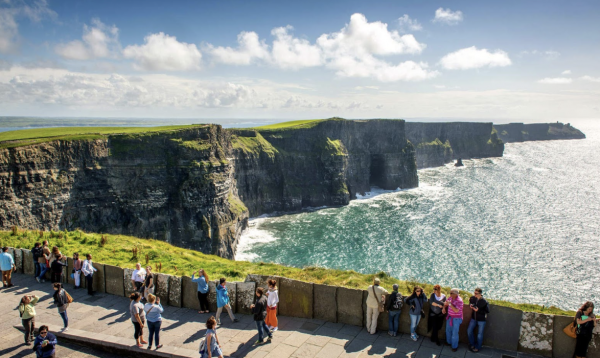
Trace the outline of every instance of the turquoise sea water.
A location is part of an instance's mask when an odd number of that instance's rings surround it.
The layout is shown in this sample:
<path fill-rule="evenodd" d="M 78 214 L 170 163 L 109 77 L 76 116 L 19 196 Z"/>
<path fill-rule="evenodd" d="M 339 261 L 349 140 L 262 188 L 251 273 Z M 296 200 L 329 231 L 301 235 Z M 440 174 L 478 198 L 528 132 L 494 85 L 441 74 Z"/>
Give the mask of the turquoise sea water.
<path fill-rule="evenodd" d="M 586 300 L 600 301 L 600 119 L 571 122 L 588 136 L 586 140 L 532 142 L 507 144 L 503 158 L 497 158 L 465 161 L 465 167 L 457 168 L 451 165 L 419 171 L 420 188 L 395 192 L 373 191 L 376 195 L 353 201 L 347 207 L 323 209 L 299 214 L 253 219 L 249 230 L 244 233 L 236 259 L 279 263 L 300 267 L 312 265 L 370 273 L 383 270 L 400 279 L 412 279 L 470 290 L 477 286 L 482 287 L 487 297 L 512 301 L 553 305 L 566 309 L 576 308 Z"/>

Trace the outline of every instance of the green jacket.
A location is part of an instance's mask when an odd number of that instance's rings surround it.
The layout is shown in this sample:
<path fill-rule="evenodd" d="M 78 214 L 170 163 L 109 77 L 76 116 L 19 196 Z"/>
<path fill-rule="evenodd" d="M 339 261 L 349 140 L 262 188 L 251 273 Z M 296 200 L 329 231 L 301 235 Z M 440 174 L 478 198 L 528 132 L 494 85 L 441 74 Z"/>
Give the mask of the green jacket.
<path fill-rule="evenodd" d="M 34 307 L 37 303 L 39 301 L 39 297 L 35 296 L 34 297 L 29 304 L 25 305 L 19 305 L 19 310 L 22 315 L 21 317 L 23 320 L 31 318 L 37 315 Z"/>

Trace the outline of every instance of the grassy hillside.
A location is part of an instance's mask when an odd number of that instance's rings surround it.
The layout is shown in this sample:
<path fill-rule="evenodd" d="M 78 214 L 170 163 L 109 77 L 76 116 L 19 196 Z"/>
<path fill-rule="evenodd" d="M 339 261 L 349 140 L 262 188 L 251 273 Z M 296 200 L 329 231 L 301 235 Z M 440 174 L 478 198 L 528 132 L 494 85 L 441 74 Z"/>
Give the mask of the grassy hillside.
<path fill-rule="evenodd" d="M 306 127 L 310 127 L 314 125 L 318 122 L 323 120 L 317 119 L 311 120 L 298 120 L 279 123 L 256 127 L 253 129 L 261 130 L 284 129 L 293 127 L 297 127 L 301 128 Z"/>
<path fill-rule="evenodd" d="M 80 231 L 44 232 L 16 229 L 12 231 L 0 231 L 0 246 L 31 249 L 35 242 L 40 242 L 45 239 L 49 241 L 51 246 L 58 246 L 62 253 L 71 256 L 75 252 L 93 254 L 96 262 L 122 267 L 133 268 L 136 262 L 147 263 L 155 267 L 163 267 L 160 272 L 177 275 L 185 275 L 189 276 L 200 268 L 204 268 L 212 280 L 224 276 L 231 280 L 244 280 L 247 274 L 276 275 L 316 283 L 364 289 L 371 283 L 374 276 L 378 276 L 382 282 L 382 286 L 391 291 L 392 284 L 398 283 L 402 292 L 407 295 L 418 282 L 412 281 L 401 281 L 383 272 L 368 275 L 355 272 L 311 267 L 301 269 L 270 263 L 255 263 L 243 261 L 233 261 L 212 255 L 207 255 L 196 251 L 179 248 L 162 241 L 118 235 L 106 235 L 86 233 Z M 490 300 L 493 304 L 511 307 L 527 311 L 544 313 L 573 315 L 575 313 L 561 310 L 554 307 L 546 308 L 542 306 Z M 420 284 L 429 295 L 432 291 L 432 284 Z M 470 292 L 460 292 L 463 298 L 470 297 Z M 448 293 L 450 288 L 445 286 L 444 292 Z"/>

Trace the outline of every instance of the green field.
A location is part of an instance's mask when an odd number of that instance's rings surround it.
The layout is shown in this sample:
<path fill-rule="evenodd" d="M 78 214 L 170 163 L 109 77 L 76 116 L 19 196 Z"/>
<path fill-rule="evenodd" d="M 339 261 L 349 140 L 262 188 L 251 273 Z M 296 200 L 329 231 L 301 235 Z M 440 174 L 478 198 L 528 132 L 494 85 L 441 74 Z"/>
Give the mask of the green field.
<path fill-rule="evenodd" d="M 295 127 L 302 128 L 311 127 L 317 124 L 317 122 L 324 120 L 320 119 L 314 119 L 312 120 L 299 120 L 277 123 L 253 128 L 253 129 L 262 130 L 286 129 L 288 128 Z"/>
<path fill-rule="evenodd" d="M 136 261 L 156 267 L 156 271 L 182 276 L 189 276 L 200 268 L 205 269 L 211 279 L 226 277 L 231 281 L 244 280 L 247 274 L 274 275 L 321 284 L 325 284 L 352 288 L 365 289 L 371 283 L 374 276 L 380 277 L 383 286 L 390 291 L 393 284 L 398 283 L 402 292 L 407 295 L 415 284 L 422 285 L 427 293 L 431 293 L 433 286 L 429 284 L 421 284 L 414 281 L 404 281 L 394 278 L 383 272 L 375 273 L 368 275 L 355 272 L 313 267 L 299 268 L 270 263 L 257 263 L 242 261 L 233 261 L 213 255 L 207 255 L 196 251 L 179 248 L 162 241 L 119 235 L 93 234 L 80 231 L 40 232 L 15 228 L 14 231 L 0 231 L 0 246 L 31 249 L 35 242 L 40 242 L 45 239 L 50 241 L 50 246 L 58 246 L 62 253 L 71 256 L 75 252 L 82 254 L 92 253 L 96 262 L 127 268 L 134 268 Z M 575 312 L 567 312 L 554 307 L 547 308 L 540 305 L 518 304 L 502 301 L 488 300 L 493 304 L 510 307 L 526 311 L 553 314 L 573 315 Z M 470 296 L 470 292 L 460 292 L 464 299 Z M 451 288 L 445 287 L 443 291 L 447 294 Z"/>

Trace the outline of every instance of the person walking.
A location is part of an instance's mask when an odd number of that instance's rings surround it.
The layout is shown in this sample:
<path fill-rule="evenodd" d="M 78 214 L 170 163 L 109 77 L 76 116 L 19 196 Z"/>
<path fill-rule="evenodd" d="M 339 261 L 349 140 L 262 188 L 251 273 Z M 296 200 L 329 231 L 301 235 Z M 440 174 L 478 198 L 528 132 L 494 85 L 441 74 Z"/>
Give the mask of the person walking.
<path fill-rule="evenodd" d="M 144 292 L 143 288 L 146 274 L 146 271 L 141 267 L 141 263 L 137 263 L 135 267 L 136 267 L 134 271 L 132 272 L 131 281 L 135 291 L 139 292 L 143 298 L 143 292 Z"/>
<path fill-rule="evenodd" d="M 200 307 L 200 311 L 197 313 L 209 313 L 209 306 L 208 299 L 209 287 L 208 285 L 209 279 L 208 275 L 204 269 L 200 269 L 198 272 L 199 277 L 195 278 L 195 271 L 192 275 L 192 282 L 197 283 L 197 295 Z"/>
<path fill-rule="evenodd" d="M 593 312 L 594 306 L 593 302 L 589 301 L 582 305 L 580 309 L 577 312 L 573 324 L 577 326 L 577 330 L 575 350 L 574 356 L 577 358 L 587 357 L 588 347 L 592 338 L 592 333 L 598 321 Z"/>
<path fill-rule="evenodd" d="M 272 279 L 268 279 L 268 290 L 266 294 L 267 298 L 267 314 L 265 322 L 269 328 L 271 332 L 277 331 L 278 327 L 277 312 L 277 308 L 279 299 L 276 280 Z"/>
<path fill-rule="evenodd" d="M 425 303 L 427 302 L 427 297 L 422 287 L 418 286 L 414 286 L 413 292 L 410 296 L 405 299 L 406 303 L 410 306 L 409 315 L 411 322 L 410 328 L 411 338 L 414 342 L 418 340 L 418 336 L 416 330 L 421 319 L 425 316 L 423 308 Z"/>
<path fill-rule="evenodd" d="M 34 265 L 35 271 L 34 277 L 36 277 L 36 278 L 40 275 L 41 271 L 41 267 L 39 261 L 38 261 L 40 257 L 42 252 L 41 243 L 37 242 L 31 250 Z"/>
<path fill-rule="evenodd" d="M 481 288 L 476 288 L 474 291 L 474 296 L 470 297 L 469 301 L 472 312 L 468 328 L 469 347 L 471 351 L 478 352 L 482 349 L 484 331 L 486 323 L 487 314 L 489 313 L 489 306 L 487 302 L 483 297 Z M 477 337 L 474 336 L 474 331 L 477 326 Z"/>
<path fill-rule="evenodd" d="M 380 286 L 380 278 L 375 277 L 372 285 L 368 286 L 368 295 L 366 303 L 367 305 L 366 328 L 371 335 L 376 334 L 377 321 L 380 311 L 380 305 L 382 305 L 384 301 L 384 294 L 388 294 L 388 291 L 381 287 Z"/>
<path fill-rule="evenodd" d="M 393 337 L 397 336 L 397 334 L 399 327 L 399 319 L 404 301 L 402 294 L 398 292 L 399 287 L 398 284 L 393 284 L 393 291 L 389 297 L 389 301 L 386 308 L 388 312 L 389 318 L 389 327 L 388 334 Z"/>
<path fill-rule="evenodd" d="M 54 283 L 60 283 L 62 282 L 63 272 L 63 268 L 68 266 L 66 262 L 66 257 L 61 255 L 62 254 L 58 254 L 58 256 L 52 261 L 51 266 L 51 282 Z M 65 262 L 62 261 L 64 260 Z"/>
<path fill-rule="evenodd" d="M 57 282 L 53 286 L 55 291 L 53 295 L 54 302 L 63 321 L 63 327 L 62 332 L 67 331 L 68 329 L 68 325 L 69 321 L 68 320 L 67 309 L 69 305 L 69 301 L 70 296 L 62 286 L 62 284 Z"/>
<path fill-rule="evenodd" d="M 13 259 L 12 255 L 8 253 L 8 247 L 3 247 L 0 256 L 0 268 L 2 272 L 3 287 L 7 288 L 8 287 L 12 287 L 13 285 L 11 281 L 13 271 L 15 267 L 14 259 Z"/>
<path fill-rule="evenodd" d="M 35 319 L 36 314 L 35 305 L 39 302 L 39 297 L 35 295 L 25 295 L 21 300 L 18 308 L 24 330 L 24 338 L 25 344 L 29 346 L 34 339 Z"/>
<path fill-rule="evenodd" d="M 444 304 L 444 308 L 442 312 L 447 314 L 446 321 L 447 319 L 446 330 L 446 341 L 451 347 L 453 352 L 456 352 L 458 348 L 459 338 L 459 329 L 463 319 L 463 302 L 459 294 L 459 290 L 454 288 L 450 292 L 450 296 Z"/>
<path fill-rule="evenodd" d="M 264 291 L 262 287 L 259 287 L 256 291 L 257 300 L 255 304 L 251 305 L 251 312 L 253 313 L 253 317 L 258 330 L 258 339 L 255 343 L 255 345 L 263 344 L 264 340 L 264 336 L 267 335 L 268 337 L 268 342 L 270 342 L 272 338 L 272 334 L 269 328 L 265 322 L 267 315 L 267 300 L 264 294 Z"/>
<path fill-rule="evenodd" d="M 147 349 L 151 349 L 154 340 L 156 349 L 160 349 L 162 346 L 160 343 L 160 331 L 162 322 L 162 318 L 161 314 L 165 311 L 160 303 L 160 298 L 151 293 L 149 293 L 147 297 L 148 303 L 145 304 L 144 309 L 149 332 L 149 336 L 148 345 Z"/>
<path fill-rule="evenodd" d="M 439 339 L 439 332 L 443 325 L 444 316 L 445 316 L 442 312 L 446 300 L 446 296 L 441 291 L 441 285 L 434 285 L 434 291 L 431 295 L 429 300 L 430 306 L 428 321 L 428 331 L 432 331 L 431 341 L 435 343 L 439 346 L 441 346 L 441 343 Z"/>
<path fill-rule="evenodd" d="M 86 260 L 83 262 L 82 267 L 82 271 L 85 277 L 87 287 L 88 295 L 94 295 L 93 286 L 93 276 L 96 271 L 97 271 L 93 266 L 92 257 L 91 253 L 86 255 Z"/>
<path fill-rule="evenodd" d="M 143 329 L 145 325 L 146 318 L 144 308 L 144 306 L 141 302 L 140 304 L 141 296 L 139 292 L 133 292 L 130 296 L 130 308 L 131 320 L 134 326 L 134 337 L 136 341 L 137 346 L 141 348 L 143 345 L 149 343 L 143 339 Z"/>
<path fill-rule="evenodd" d="M 48 326 L 42 325 L 39 330 L 39 335 L 35 339 L 33 349 L 36 353 L 37 358 L 55 358 L 55 350 L 57 342 L 57 339 L 55 335 L 49 332 Z"/>
<path fill-rule="evenodd" d="M 217 323 L 215 317 L 211 316 L 206 323 L 206 327 L 207 329 L 204 342 L 204 350 L 201 349 L 201 358 L 223 358 L 223 355 L 219 340 L 216 331 L 216 327 Z M 202 342 L 201 345 L 202 348 Z"/>
<path fill-rule="evenodd" d="M 37 283 L 44 282 L 45 282 L 45 274 L 50 270 L 49 261 L 51 253 L 51 252 L 48 246 L 48 241 L 43 241 L 42 251 L 38 261 L 39 262 L 41 271 L 39 276 L 35 279 L 39 282 Z"/>
<path fill-rule="evenodd" d="M 146 269 L 146 274 L 144 282 L 143 291 L 143 298 L 146 300 L 149 294 L 154 294 L 155 284 L 154 280 L 154 276 L 151 270 L 152 270 L 151 266 L 147 266 Z"/>
<path fill-rule="evenodd" d="M 81 274 L 83 263 L 83 262 L 79 257 L 79 253 L 75 252 L 73 255 L 73 269 L 74 289 L 79 289 L 81 286 Z"/>
<path fill-rule="evenodd" d="M 228 290 L 226 284 L 226 278 L 221 278 L 219 284 L 216 289 L 217 308 L 216 317 L 217 325 L 221 324 L 220 320 L 220 316 L 224 308 L 226 309 L 232 322 L 238 322 L 238 320 L 234 315 L 231 308 L 229 295 L 228 294 Z"/>

